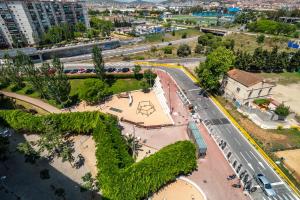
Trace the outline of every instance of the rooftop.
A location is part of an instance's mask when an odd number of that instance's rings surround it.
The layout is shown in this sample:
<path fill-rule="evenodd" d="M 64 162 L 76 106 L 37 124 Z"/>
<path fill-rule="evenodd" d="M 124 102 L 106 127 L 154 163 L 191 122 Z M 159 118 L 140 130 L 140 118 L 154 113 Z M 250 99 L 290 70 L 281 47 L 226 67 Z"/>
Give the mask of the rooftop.
<path fill-rule="evenodd" d="M 248 72 L 237 69 L 233 69 L 227 72 L 227 74 L 228 76 L 238 82 L 247 87 L 253 86 L 254 85 L 263 81 L 263 78 L 262 78 L 258 76 L 253 73 Z"/>

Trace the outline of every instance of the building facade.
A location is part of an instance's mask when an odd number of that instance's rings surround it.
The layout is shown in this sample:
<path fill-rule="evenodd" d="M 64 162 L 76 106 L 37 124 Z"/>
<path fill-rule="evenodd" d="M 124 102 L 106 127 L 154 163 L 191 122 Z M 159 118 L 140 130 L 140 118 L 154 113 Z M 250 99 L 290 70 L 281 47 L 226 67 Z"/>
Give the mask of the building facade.
<path fill-rule="evenodd" d="M 0 2 L 0 22 L 1 26 L 0 31 L 0 45 L 1 43 L 2 34 L 8 46 L 12 47 L 16 47 L 19 43 L 25 46 L 26 44 L 33 45 L 38 42 L 43 33 L 47 31 L 51 26 L 58 25 L 64 23 L 66 23 L 70 25 L 74 25 L 79 22 L 83 22 L 88 29 L 90 27 L 87 10 L 84 1 L 74 1 L 42 0 L 25 0 L 21 1 L 13 0 L 6 1 Z"/>
<path fill-rule="evenodd" d="M 270 97 L 273 87 L 275 87 L 275 84 L 267 82 L 263 79 L 255 74 L 240 70 L 234 69 L 228 72 L 223 79 L 221 88 L 224 94 L 225 98 L 232 100 L 238 108 L 240 105 L 250 106 L 253 100 L 260 98 L 266 98 Z"/>

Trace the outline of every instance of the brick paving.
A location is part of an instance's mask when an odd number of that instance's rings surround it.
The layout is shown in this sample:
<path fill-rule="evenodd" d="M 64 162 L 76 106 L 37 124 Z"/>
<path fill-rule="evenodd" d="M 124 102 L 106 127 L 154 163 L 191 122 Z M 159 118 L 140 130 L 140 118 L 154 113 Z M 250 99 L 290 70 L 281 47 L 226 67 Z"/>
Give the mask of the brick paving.
<path fill-rule="evenodd" d="M 187 109 L 183 104 L 177 93 L 179 90 L 176 84 L 169 75 L 169 74 L 160 70 L 156 70 L 156 72 L 160 79 L 166 100 L 169 107 L 171 111 L 171 115 L 175 123 L 175 125 L 181 125 L 185 124 L 185 126 L 188 122 L 189 115 L 189 111 Z"/>
<path fill-rule="evenodd" d="M 201 133 L 208 147 L 206 157 L 203 159 L 198 159 L 198 170 L 192 173 L 188 178 L 195 182 L 204 192 L 207 197 L 207 200 L 245 200 L 250 198 L 244 194 L 241 188 L 240 189 L 234 188 L 231 185 L 238 182 L 237 178 L 234 180 L 228 181 L 227 178 L 229 175 L 234 174 L 234 172 L 226 160 L 216 144 L 205 128 L 201 123 L 199 127 Z"/>

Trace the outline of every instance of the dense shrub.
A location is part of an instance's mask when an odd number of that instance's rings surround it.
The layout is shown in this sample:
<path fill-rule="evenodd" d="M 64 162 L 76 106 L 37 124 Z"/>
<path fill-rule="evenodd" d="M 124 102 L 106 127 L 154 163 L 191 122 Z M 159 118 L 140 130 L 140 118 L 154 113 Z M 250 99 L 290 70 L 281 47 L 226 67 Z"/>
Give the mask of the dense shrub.
<path fill-rule="evenodd" d="M 178 175 L 188 174 L 196 168 L 195 146 L 190 141 L 180 141 L 167 147 L 135 164 L 133 159 L 128 152 L 128 147 L 125 142 L 118 127 L 117 119 L 109 115 L 102 114 L 98 112 L 66 113 L 62 114 L 53 114 L 42 116 L 35 116 L 19 111 L 15 110 L 13 111 L 0 111 L 0 122 L 4 121 L 13 128 L 17 130 L 24 130 L 31 132 L 41 132 L 45 129 L 43 121 L 51 119 L 59 124 L 62 132 L 85 133 L 91 133 L 93 130 L 93 137 L 96 143 L 96 153 L 98 173 L 97 178 L 104 197 L 113 200 L 135 200 L 144 198 L 155 192 L 161 187 L 171 181 L 175 180 Z"/>
<path fill-rule="evenodd" d="M 289 107 L 284 105 L 285 104 L 281 104 L 275 109 L 275 113 L 280 116 L 285 117 L 287 117 L 290 113 Z"/>

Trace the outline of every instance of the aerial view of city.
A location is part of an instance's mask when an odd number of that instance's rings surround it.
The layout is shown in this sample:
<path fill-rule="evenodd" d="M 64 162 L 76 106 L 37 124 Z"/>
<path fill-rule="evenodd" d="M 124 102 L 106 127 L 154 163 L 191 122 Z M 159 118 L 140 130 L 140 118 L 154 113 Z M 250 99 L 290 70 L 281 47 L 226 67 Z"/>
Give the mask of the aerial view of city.
<path fill-rule="evenodd" d="M 300 0 L 0 0 L 0 200 L 300 200 Z"/>

